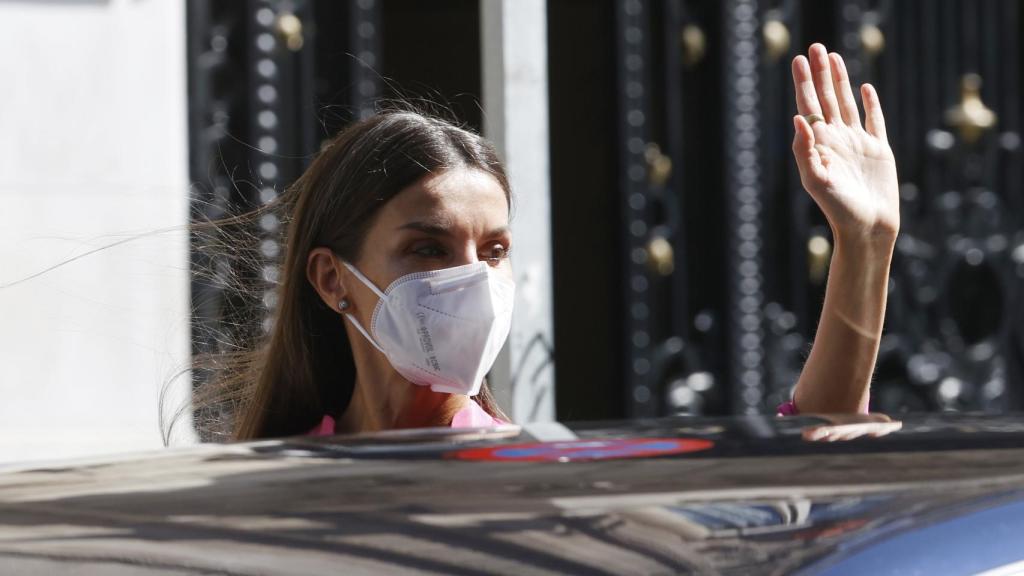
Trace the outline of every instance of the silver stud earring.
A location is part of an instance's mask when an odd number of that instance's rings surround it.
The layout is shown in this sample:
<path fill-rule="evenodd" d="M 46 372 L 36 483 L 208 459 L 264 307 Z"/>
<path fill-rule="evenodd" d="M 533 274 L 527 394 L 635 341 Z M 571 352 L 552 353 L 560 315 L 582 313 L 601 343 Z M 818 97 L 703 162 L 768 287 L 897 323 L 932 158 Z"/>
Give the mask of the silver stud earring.
<path fill-rule="evenodd" d="M 339 303 L 339 310 L 344 311 L 348 310 L 351 306 L 350 302 L 346 299 L 342 299 Z"/>

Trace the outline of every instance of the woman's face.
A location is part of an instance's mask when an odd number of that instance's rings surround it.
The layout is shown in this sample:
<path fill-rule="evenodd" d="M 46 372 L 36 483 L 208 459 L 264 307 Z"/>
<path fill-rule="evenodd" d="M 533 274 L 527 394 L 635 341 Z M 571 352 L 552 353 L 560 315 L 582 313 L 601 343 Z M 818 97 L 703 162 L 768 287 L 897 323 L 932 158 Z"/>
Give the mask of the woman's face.
<path fill-rule="evenodd" d="M 394 280 L 411 273 L 449 268 L 482 261 L 511 277 L 511 271 L 508 255 L 511 245 L 508 204 L 505 193 L 498 181 L 488 173 L 475 169 L 459 168 L 427 176 L 402 191 L 381 208 L 365 238 L 360 257 L 353 264 L 383 292 Z M 377 296 L 350 275 L 345 284 L 357 314 L 368 316 L 376 305 Z"/>

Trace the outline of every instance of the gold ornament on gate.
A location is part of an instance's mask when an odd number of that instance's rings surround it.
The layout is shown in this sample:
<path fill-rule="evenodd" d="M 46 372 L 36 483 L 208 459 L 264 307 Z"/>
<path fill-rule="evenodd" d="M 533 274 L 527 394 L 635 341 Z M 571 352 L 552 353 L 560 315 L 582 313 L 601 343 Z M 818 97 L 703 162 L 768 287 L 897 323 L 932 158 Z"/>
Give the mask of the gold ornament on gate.
<path fill-rule="evenodd" d="M 963 76 L 961 83 L 961 103 L 945 112 L 946 122 L 958 130 L 962 139 L 968 144 L 974 144 L 980 139 L 983 133 L 993 128 L 997 123 L 998 119 L 996 114 L 984 104 L 981 98 L 980 91 L 983 79 L 977 74 L 971 73 Z"/>
<path fill-rule="evenodd" d="M 672 163 L 671 158 L 664 154 L 661 150 L 659 145 L 655 143 L 649 143 L 645 150 L 645 159 L 647 166 L 647 171 L 649 184 L 655 188 L 661 188 L 666 184 L 672 173 Z"/>
<path fill-rule="evenodd" d="M 699 26 L 692 24 L 687 24 L 680 33 L 680 42 L 682 49 L 682 58 L 683 64 L 687 67 L 692 67 L 701 62 L 704 58 L 706 51 L 706 38 L 704 32 Z"/>
<path fill-rule="evenodd" d="M 808 244 L 808 266 L 809 278 L 813 284 L 822 284 L 826 278 L 832 253 L 832 244 L 824 235 L 816 234 L 809 239 Z"/>
<path fill-rule="evenodd" d="M 647 259 L 647 264 L 653 272 L 661 276 L 668 276 L 672 274 L 674 270 L 674 251 L 670 242 L 663 236 L 658 235 L 651 238 L 646 247 Z"/>
<path fill-rule="evenodd" d="M 275 29 L 278 35 L 290 51 L 297 52 L 303 47 L 304 43 L 303 25 L 301 20 L 294 13 L 288 12 L 283 12 L 276 18 Z"/>
<path fill-rule="evenodd" d="M 768 62 L 774 63 L 787 54 L 790 48 L 791 40 L 790 33 L 787 27 L 781 20 L 775 19 L 769 19 L 763 24 L 762 34 L 766 51 L 765 52 Z"/>
<path fill-rule="evenodd" d="M 868 57 L 876 57 L 885 49 L 885 38 L 884 34 L 878 26 L 874 24 L 865 24 L 861 26 L 859 34 L 862 47 Z"/>

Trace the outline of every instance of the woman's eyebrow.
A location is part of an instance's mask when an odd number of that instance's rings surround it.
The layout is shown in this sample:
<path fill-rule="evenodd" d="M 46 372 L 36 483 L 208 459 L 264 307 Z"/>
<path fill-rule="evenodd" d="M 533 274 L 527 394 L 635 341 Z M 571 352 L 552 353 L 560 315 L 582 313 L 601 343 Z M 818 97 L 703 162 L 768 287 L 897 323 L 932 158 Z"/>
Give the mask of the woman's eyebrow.
<path fill-rule="evenodd" d="M 507 236 L 511 235 L 510 228 L 507 226 L 503 226 L 492 230 L 487 234 L 488 237 Z"/>
<path fill-rule="evenodd" d="M 397 230 L 412 230 L 436 236 L 451 236 L 452 234 L 448 226 L 443 223 L 435 222 L 413 221 L 398 227 Z"/>
<path fill-rule="evenodd" d="M 453 236 L 449 226 L 444 223 L 438 222 L 412 221 L 398 227 L 397 230 L 412 230 L 435 236 Z M 510 228 L 507 226 L 502 226 L 488 232 L 486 236 L 491 237 L 510 235 Z"/>

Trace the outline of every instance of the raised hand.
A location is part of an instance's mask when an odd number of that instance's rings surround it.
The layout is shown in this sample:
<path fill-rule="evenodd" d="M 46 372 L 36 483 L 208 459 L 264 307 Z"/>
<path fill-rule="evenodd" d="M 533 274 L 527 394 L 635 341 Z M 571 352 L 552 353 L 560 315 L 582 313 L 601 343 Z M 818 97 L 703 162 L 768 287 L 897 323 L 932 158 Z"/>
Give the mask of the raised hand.
<path fill-rule="evenodd" d="M 877 93 L 869 84 L 860 87 L 865 110 L 863 126 L 844 62 L 838 54 L 828 54 L 824 46 L 816 44 L 809 49 L 809 59 L 799 55 L 792 63 L 799 116 L 794 117 L 795 136 L 793 148 L 803 185 L 825 214 L 832 228 L 835 242 L 823 308 L 814 343 L 794 392 L 794 403 L 798 411 L 847 414 L 868 411 L 869 387 L 876 360 L 885 313 L 889 268 L 900 223 L 897 174 L 894 158 L 887 141 L 885 125 Z M 874 423 L 869 431 L 863 427 L 844 433 L 873 433 Z"/>
<path fill-rule="evenodd" d="M 823 44 L 813 44 L 807 57 L 798 56 L 793 60 L 792 71 L 799 115 L 794 117 L 795 134 L 793 148 L 803 185 L 827 217 L 837 241 L 856 244 L 862 241 L 892 243 L 900 225 L 897 175 L 894 157 L 887 140 L 884 118 L 877 92 L 869 83 L 860 87 L 865 113 L 863 125 L 845 64 L 838 54 L 828 54 Z"/>

